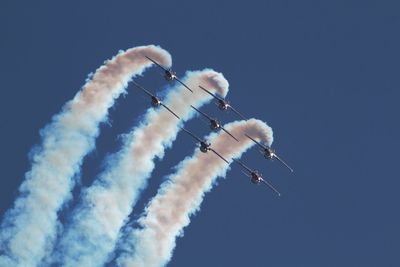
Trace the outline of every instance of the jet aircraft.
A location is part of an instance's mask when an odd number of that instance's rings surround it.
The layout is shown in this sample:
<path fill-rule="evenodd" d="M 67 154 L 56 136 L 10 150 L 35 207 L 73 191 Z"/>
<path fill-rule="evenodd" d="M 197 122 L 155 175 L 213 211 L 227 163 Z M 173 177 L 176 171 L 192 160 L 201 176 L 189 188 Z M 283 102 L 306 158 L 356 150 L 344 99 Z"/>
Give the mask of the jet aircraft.
<path fill-rule="evenodd" d="M 163 103 L 162 102 L 157 96 L 153 94 L 149 91 L 147 90 L 143 87 L 134 81 L 132 81 L 135 86 L 144 91 L 147 95 L 151 97 L 151 105 L 154 107 L 159 107 L 160 105 L 164 107 L 166 109 L 177 118 L 180 119 L 180 117 L 169 108 Z"/>
<path fill-rule="evenodd" d="M 233 158 L 232 160 L 239 164 L 242 168 L 243 168 L 248 172 L 246 172 L 242 170 L 243 173 L 250 178 L 252 183 L 256 184 L 260 184 L 261 182 L 265 184 L 279 196 L 281 196 L 280 192 L 270 183 L 264 179 L 263 179 L 261 174 L 256 170 L 253 170 L 248 167 L 240 161 L 236 159 Z"/>
<path fill-rule="evenodd" d="M 177 77 L 176 72 L 175 72 L 170 68 L 166 68 L 154 60 L 147 56 L 145 56 L 147 59 L 151 61 L 158 66 L 164 70 L 164 77 L 167 81 L 171 81 L 175 80 L 181 84 L 191 92 L 193 93 L 192 89 L 191 89 L 185 84 Z"/>
<path fill-rule="evenodd" d="M 200 138 L 188 130 L 182 127 L 181 129 L 183 130 L 195 139 L 200 143 L 200 147 L 199 147 L 201 152 L 206 153 L 209 151 L 211 151 L 214 153 L 229 165 L 230 163 L 215 150 L 212 147 L 211 149 L 211 144 L 209 143 L 205 140 L 200 139 Z"/>
<path fill-rule="evenodd" d="M 279 161 L 287 168 L 292 172 L 293 172 L 293 169 L 284 161 L 275 153 L 275 150 L 269 147 L 264 145 L 257 141 L 253 138 L 247 134 L 245 134 L 245 135 L 263 149 L 259 151 L 264 155 L 264 157 L 267 159 L 272 160 L 275 158 Z"/>
<path fill-rule="evenodd" d="M 210 121 L 210 126 L 211 130 L 216 131 L 220 129 L 222 130 L 229 135 L 238 142 L 240 141 L 235 137 L 221 125 L 221 123 L 216 119 L 212 118 L 203 112 L 191 105 L 192 108 L 205 117 Z"/>
<path fill-rule="evenodd" d="M 230 109 L 244 120 L 246 120 L 246 118 L 234 108 L 230 105 L 228 101 L 212 93 L 208 90 L 202 86 L 200 85 L 198 86 L 204 91 L 209 94 L 217 100 L 217 102 L 216 103 L 219 109 L 224 111 Z"/>

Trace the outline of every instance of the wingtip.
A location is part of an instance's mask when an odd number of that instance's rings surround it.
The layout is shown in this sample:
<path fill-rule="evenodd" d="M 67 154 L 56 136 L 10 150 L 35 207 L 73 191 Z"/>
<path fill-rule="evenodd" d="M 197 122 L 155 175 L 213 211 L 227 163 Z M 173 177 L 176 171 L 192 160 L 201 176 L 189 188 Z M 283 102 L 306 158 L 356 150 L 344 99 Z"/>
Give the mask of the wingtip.
<path fill-rule="evenodd" d="M 291 173 L 294 173 L 294 171 L 291 167 L 287 166 L 287 167 Z"/>
<path fill-rule="evenodd" d="M 175 80 L 177 81 L 192 93 L 193 93 L 193 90 L 189 88 L 186 84 L 177 77 L 175 75 Z"/>
<path fill-rule="evenodd" d="M 238 142 L 240 142 L 236 137 L 232 135 L 233 139 L 237 141 Z"/>
<path fill-rule="evenodd" d="M 185 86 L 184 86 L 186 89 L 192 93 L 193 93 L 193 89 L 192 91 L 189 87 Z"/>

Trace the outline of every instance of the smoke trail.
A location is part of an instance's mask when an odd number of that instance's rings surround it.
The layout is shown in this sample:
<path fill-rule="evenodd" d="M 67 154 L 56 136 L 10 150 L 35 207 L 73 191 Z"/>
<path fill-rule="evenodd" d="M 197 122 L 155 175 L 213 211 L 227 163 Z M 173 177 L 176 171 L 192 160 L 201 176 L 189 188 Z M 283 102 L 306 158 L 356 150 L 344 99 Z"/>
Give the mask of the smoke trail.
<path fill-rule="evenodd" d="M 159 47 L 151 45 L 133 48 L 119 54 L 107 62 L 96 71 L 91 80 L 87 82 L 76 96 L 64 106 L 61 112 L 53 117 L 51 122 L 40 132 L 42 139 L 42 146 L 33 152 L 32 161 L 32 169 L 25 174 L 25 180 L 19 189 L 21 195 L 16 201 L 13 208 L 7 212 L 3 221 L 0 234 L 1 246 L 0 266 L 36 266 L 51 246 L 56 233 L 57 221 L 57 213 L 65 202 L 70 196 L 70 192 L 74 185 L 73 176 L 78 174 L 84 156 L 94 148 L 94 141 L 99 133 L 99 124 L 107 119 L 108 109 L 113 105 L 115 100 L 124 90 L 132 76 L 140 75 L 152 63 L 144 58 L 144 54 L 151 56 L 163 64 L 171 66 L 171 57 L 167 52 Z"/>
<path fill-rule="evenodd" d="M 156 109 L 149 109 L 140 125 L 132 130 L 127 137 L 122 150 L 112 157 L 108 163 L 108 167 L 88 190 L 84 191 L 81 204 L 73 214 L 69 227 L 63 235 L 57 250 L 53 256 L 52 261 L 64 266 L 99 266 L 103 264 L 114 249 L 120 230 L 131 212 L 155 165 L 153 161 L 155 157 L 163 158 L 165 148 L 170 147 L 175 139 L 178 132 L 180 121 L 163 108 Z M 194 90 L 193 94 L 189 92 L 180 84 L 168 92 L 164 103 L 181 117 L 183 122 L 195 116 L 189 105 L 201 105 L 211 100 L 210 96 L 200 90 L 195 90 L 199 84 L 209 88 L 223 96 L 227 95 L 228 83 L 222 75 L 211 70 L 207 69 L 202 71 L 188 72 L 184 79 L 186 84 Z"/>
<path fill-rule="evenodd" d="M 225 176 L 228 165 L 211 152 L 204 154 L 197 149 L 194 155 L 183 160 L 178 166 L 178 171 L 169 177 L 161 186 L 157 194 L 148 204 L 143 215 L 138 221 L 141 228 L 133 230 L 128 228 L 126 232 L 128 236 L 121 243 L 121 248 L 124 252 L 117 261 L 119 266 L 152 267 L 164 266 L 171 258 L 177 236 L 182 235 L 184 227 L 190 223 L 190 216 L 199 210 L 205 193 L 211 190 L 213 184 L 218 176 Z M 251 119 L 252 120 L 229 123 L 226 127 L 234 136 L 239 138 L 240 142 L 234 141 L 231 137 L 224 133 L 218 135 L 213 133 L 207 137 L 212 147 L 228 160 L 233 157 L 238 157 L 254 144 L 242 134 L 247 133 L 256 138 L 265 142 L 270 145 L 273 140 L 271 128 L 259 120 Z"/>

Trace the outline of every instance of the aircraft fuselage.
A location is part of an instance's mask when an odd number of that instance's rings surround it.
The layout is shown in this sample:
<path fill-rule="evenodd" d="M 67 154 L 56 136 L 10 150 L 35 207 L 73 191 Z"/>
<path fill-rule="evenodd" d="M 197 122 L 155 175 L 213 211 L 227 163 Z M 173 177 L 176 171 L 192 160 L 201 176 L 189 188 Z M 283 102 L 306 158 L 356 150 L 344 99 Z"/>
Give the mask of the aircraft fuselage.
<path fill-rule="evenodd" d="M 204 153 L 206 153 L 210 150 L 209 146 L 210 148 L 210 144 L 207 143 L 203 141 L 203 142 L 200 143 L 200 151 Z"/>
<path fill-rule="evenodd" d="M 220 100 L 218 102 L 218 108 L 221 110 L 227 110 L 229 107 L 229 105 L 226 101 Z"/>
<path fill-rule="evenodd" d="M 264 148 L 264 157 L 267 159 L 271 159 L 269 160 L 273 159 L 274 155 L 274 151 L 270 148 L 266 148 L 265 150 Z"/>
<path fill-rule="evenodd" d="M 153 96 L 151 99 L 151 103 L 153 107 L 157 107 L 161 105 L 161 101 L 156 97 Z"/>
<path fill-rule="evenodd" d="M 255 172 L 252 172 L 251 175 L 251 182 L 255 184 L 259 184 L 261 182 L 261 178 L 259 174 Z"/>
<path fill-rule="evenodd" d="M 171 81 L 175 79 L 176 78 L 176 74 L 175 72 L 171 70 L 167 70 L 166 72 L 165 70 L 165 74 L 164 76 L 167 81 Z"/>
<path fill-rule="evenodd" d="M 210 126 L 211 130 L 216 131 L 220 128 L 221 128 L 221 127 L 220 123 L 216 120 L 214 120 L 214 119 L 210 121 Z"/>

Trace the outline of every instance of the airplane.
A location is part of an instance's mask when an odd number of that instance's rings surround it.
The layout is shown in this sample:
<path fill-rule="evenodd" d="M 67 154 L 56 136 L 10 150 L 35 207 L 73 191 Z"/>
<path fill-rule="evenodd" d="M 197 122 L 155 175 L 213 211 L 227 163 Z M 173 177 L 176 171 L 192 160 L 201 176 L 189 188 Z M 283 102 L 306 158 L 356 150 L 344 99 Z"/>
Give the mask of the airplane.
<path fill-rule="evenodd" d="M 215 150 L 209 146 L 211 146 L 212 145 L 205 140 L 200 139 L 200 138 L 188 130 L 182 127 L 180 128 L 183 130 L 195 139 L 200 143 L 200 151 L 204 153 L 208 153 L 206 152 L 211 151 L 214 153 L 220 158 L 224 161 L 229 165 L 230 163 Z"/>
<path fill-rule="evenodd" d="M 235 137 L 221 125 L 219 121 L 213 118 L 212 118 L 203 112 L 199 110 L 193 106 L 191 105 L 192 108 L 205 117 L 210 121 L 210 127 L 213 131 L 217 131 L 219 129 L 223 130 L 223 131 L 229 135 L 238 142 L 240 141 Z"/>
<path fill-rule="evenodd" d="M 244 120 L 247 120 L 244 116 L 231 106 L 228 101 L 212 93 L 208 90 L 202 86 L 200 84 L 199 87 L 207 93 L 209 94 L 217 100 L 217 102 L 216 103 L 219 109 L 224 111 L 230 109 Z"/>
<path fill-rule="evenodd" d="M 267 146 L 263 145 L 247 134 L 244 134 L 263 149 L 259 151 L 264 155 L 264 157 L 267 159 L 272 160 L 275 158 L 279 161 L 287 168 L 292 172 L 294 172 L 292 168 L 275 153 L 275 150 Z"/>
<path fill-rule="evenodd" d="M 162 102 L 159 98 L 134 81 L 132 81 L 135 86 L 144 91 L 147 95 L 151 97 L 151 105 L 156 108 L 157 107 L 162 106 L 166 109 L 178 119 L 180 119 L 180 117 L 169 108 L 163 103 Z"/>
<path fill-rule="evenodd" d="M 267 181 L 263 179 L 261 174 L 259 174 L 257 170 L 253 170 L 248 167 L 240 161 L 236 159 L 233 158 L 232 160 L 239 164 L 243 168 L 247 171 L 248 172 L 246 172 L 242 170 L 243 173 L 250 178 L 252 183 L 256 184 L 260 184 L 261 182 L 265 184 L 279 196 L 281 196 L 280 192 L 276 189 L 275 188 L 272 184 Z"/>
<path fill-rule="evenodd" d="M 170 68 L 168 68 L 168 69 L 164 67 L 154 60 L 147 56 L 145 56 L 148 60 L 152 61 L 152 62 L 164 70 L 164 77 L 167 81 L 171 81 L 175 80 L 181 84 L 191 92 L 193 93 L 192 89 L 191 89 L 185 84 L 177 77 L 176 72 L 175 72 Z"/>

